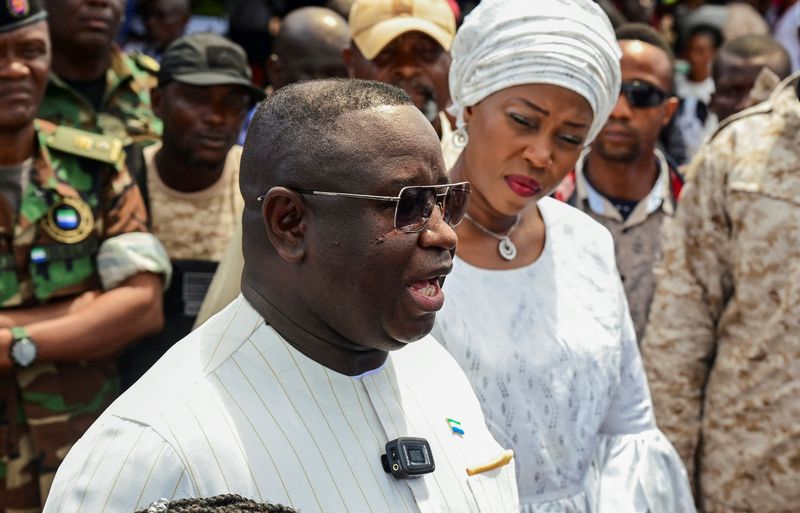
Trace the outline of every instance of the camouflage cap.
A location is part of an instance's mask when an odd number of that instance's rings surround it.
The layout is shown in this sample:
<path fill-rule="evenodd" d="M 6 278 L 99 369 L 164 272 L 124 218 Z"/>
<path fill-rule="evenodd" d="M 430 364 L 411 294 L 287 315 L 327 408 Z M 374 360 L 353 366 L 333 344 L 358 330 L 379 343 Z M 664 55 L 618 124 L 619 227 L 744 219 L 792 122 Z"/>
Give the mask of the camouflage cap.
<path fill-rule="evenodd" d="M 165 84 L 171 81 L 200 86 L 225 85 L 241 85 L 247 88 L 254 99 L 260 100 L 265 97 L 264 91 L 253 84 L 251 80 L 251 73 L 244 50 L 238 45 L 223 37 L 208 33 L 197 33 L 180 37 L 169 45 L 163 54 L 158 75 L 159 84 Z"/>
<path fill-rule="evenodd" d="M 46 19 L 47 14 L 42 7 L 39 0 L 0 0 L 0 33 L 11 31 L 36 22 Z"/>

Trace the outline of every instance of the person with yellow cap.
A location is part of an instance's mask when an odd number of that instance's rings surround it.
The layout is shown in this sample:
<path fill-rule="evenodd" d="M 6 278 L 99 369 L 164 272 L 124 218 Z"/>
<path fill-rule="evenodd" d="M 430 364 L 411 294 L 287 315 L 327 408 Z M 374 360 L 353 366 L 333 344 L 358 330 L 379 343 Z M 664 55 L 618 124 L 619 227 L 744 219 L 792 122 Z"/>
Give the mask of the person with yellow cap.
<path fill-rule="evenodd" d="M 450 124 L 444 113 L 449 101 L 448 75 L 451 61 L 449 53 L 456 30 L 455 15 L 447 0 L 356 0 L 350 9 L 349 20 L 352 37 L 351 44 L 342 51 L 349 75 L 353 78 L 374 80 L 391 84 L 401 88 L 409 94 L 417 107 L 433 125 L 443 142 L 448 141 L 451 130 Z M 450 152 L 445 151 L 445 160 L 448 170 L 457 158 L 457 153 L 450 159 Z"/>

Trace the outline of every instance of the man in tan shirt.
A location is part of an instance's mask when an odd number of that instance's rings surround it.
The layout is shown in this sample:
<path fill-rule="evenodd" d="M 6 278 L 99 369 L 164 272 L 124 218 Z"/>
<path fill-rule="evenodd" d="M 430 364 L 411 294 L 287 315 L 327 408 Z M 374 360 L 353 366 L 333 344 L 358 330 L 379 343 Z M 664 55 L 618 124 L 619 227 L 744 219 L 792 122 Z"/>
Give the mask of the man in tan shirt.
<path fill-rule="evenodd" d="M 174 276 L 164 300 L 166 326 L 161 334 L 143 342 L 123 359 L 123 379 L 126 385 L 132 383 L 174 343 L 189 333 L 217 265 L 240 218 L 243 204 L 238 184 L 241 149 L 235 142 L 249 108 L 254 101 L 264 98 L 263 92 L 252 84 L 244 50 L 224 38 L 211 34 L 193 34 L 178 39 L 164 52 L 158 86 L 152 93 L 154 110 L 164 121 L 163 142 L 145 148 L 136 174 L 150 213 L 153 232 L 163 243 L 173 264 Z"/>
<path fill-rule="evenodd" d="M 563 198 L 570 181 L 574 179 L 574 191 L 567 197 L 567 201 L 588 214 L 611 232 L 614 241 L 617 265 L 623 282 L 638 340 L 642 338 L 655 286 L 653 268 L 661 258 L 661 226 L 672 218 L 682 182 L 669 166 L 663 153 L 657 147 L 660 131 L 670 120 L 679 102 L 672 94 L 674 58 L 664 38 L 650 27 L 642 24 L 625 24 L 618 28 L 617 35 L 622 51 L 621 65 L 623 89 L 608 121 L 589 150 L 584 152 L 577 163 L 574 175 L 565 180 L 560 189 Z"/>
<path fill-rule="evenodd" d="M 734 116 L 703 146 L 689 169 L 690 182 L 684 188 L 675 219 L 666 232 L 663 263 L 642 348 L 658 422 L 684 459 L 696 487 L 698 502 L 706 513 L 794 513 L 800 510 L 800 344 L 800 166 L 797 153 L 800 146 L 800 105 L 796 75 L 782 83 L 769 100 Z"/>

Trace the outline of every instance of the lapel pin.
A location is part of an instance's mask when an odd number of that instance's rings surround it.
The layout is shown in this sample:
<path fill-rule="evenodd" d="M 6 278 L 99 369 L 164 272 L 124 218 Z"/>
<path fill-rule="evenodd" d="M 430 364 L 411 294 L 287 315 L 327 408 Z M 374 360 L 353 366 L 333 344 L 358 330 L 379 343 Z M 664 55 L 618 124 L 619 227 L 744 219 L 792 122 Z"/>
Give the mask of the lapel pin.
<path fill-rule="evenodd" d="M 447 418 L 446 420 L 453 434 L 463 435 L 465 434 L 464 430 L 460 427 L 461 423 L 460 422 L 456 420 L 451 418 Z"/>

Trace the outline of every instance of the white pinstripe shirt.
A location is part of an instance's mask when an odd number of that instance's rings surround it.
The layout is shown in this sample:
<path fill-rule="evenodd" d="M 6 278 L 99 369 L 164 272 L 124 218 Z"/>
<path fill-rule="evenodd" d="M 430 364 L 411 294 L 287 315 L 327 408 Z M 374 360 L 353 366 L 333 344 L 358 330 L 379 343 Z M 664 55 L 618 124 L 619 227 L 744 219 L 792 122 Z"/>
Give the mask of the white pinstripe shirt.
<path fill-rule="evenodd" d="M 468 513 L 517 513 L 518 503 L 513 464 L 469 478 L 465 469 L 493 460 L 504 451 L 487 431 L 478 401 L 459 366 L 435 340 L 428 337 L 390 355 L 384 368 L 371 375 L 356 379 L 332 371 L 307 358 L 284 341 L 241 296 L 228 307 L 175 346 L 141 380 L 110 407 L 71 450 L 57 474 L 44 511 L 48 513 L 131 513 L 162 497 L 171 498 L 236 493 L 259 500 L 290 505 L 305 513 Z M 437 470 L 420 478 L 398 481 L 384 472 L 380 460 L 386 442 L 399 436 L 424 437 L 430 442 Z M 447 419 L 460 420 L 465 435 L 453 434 Z"/>

